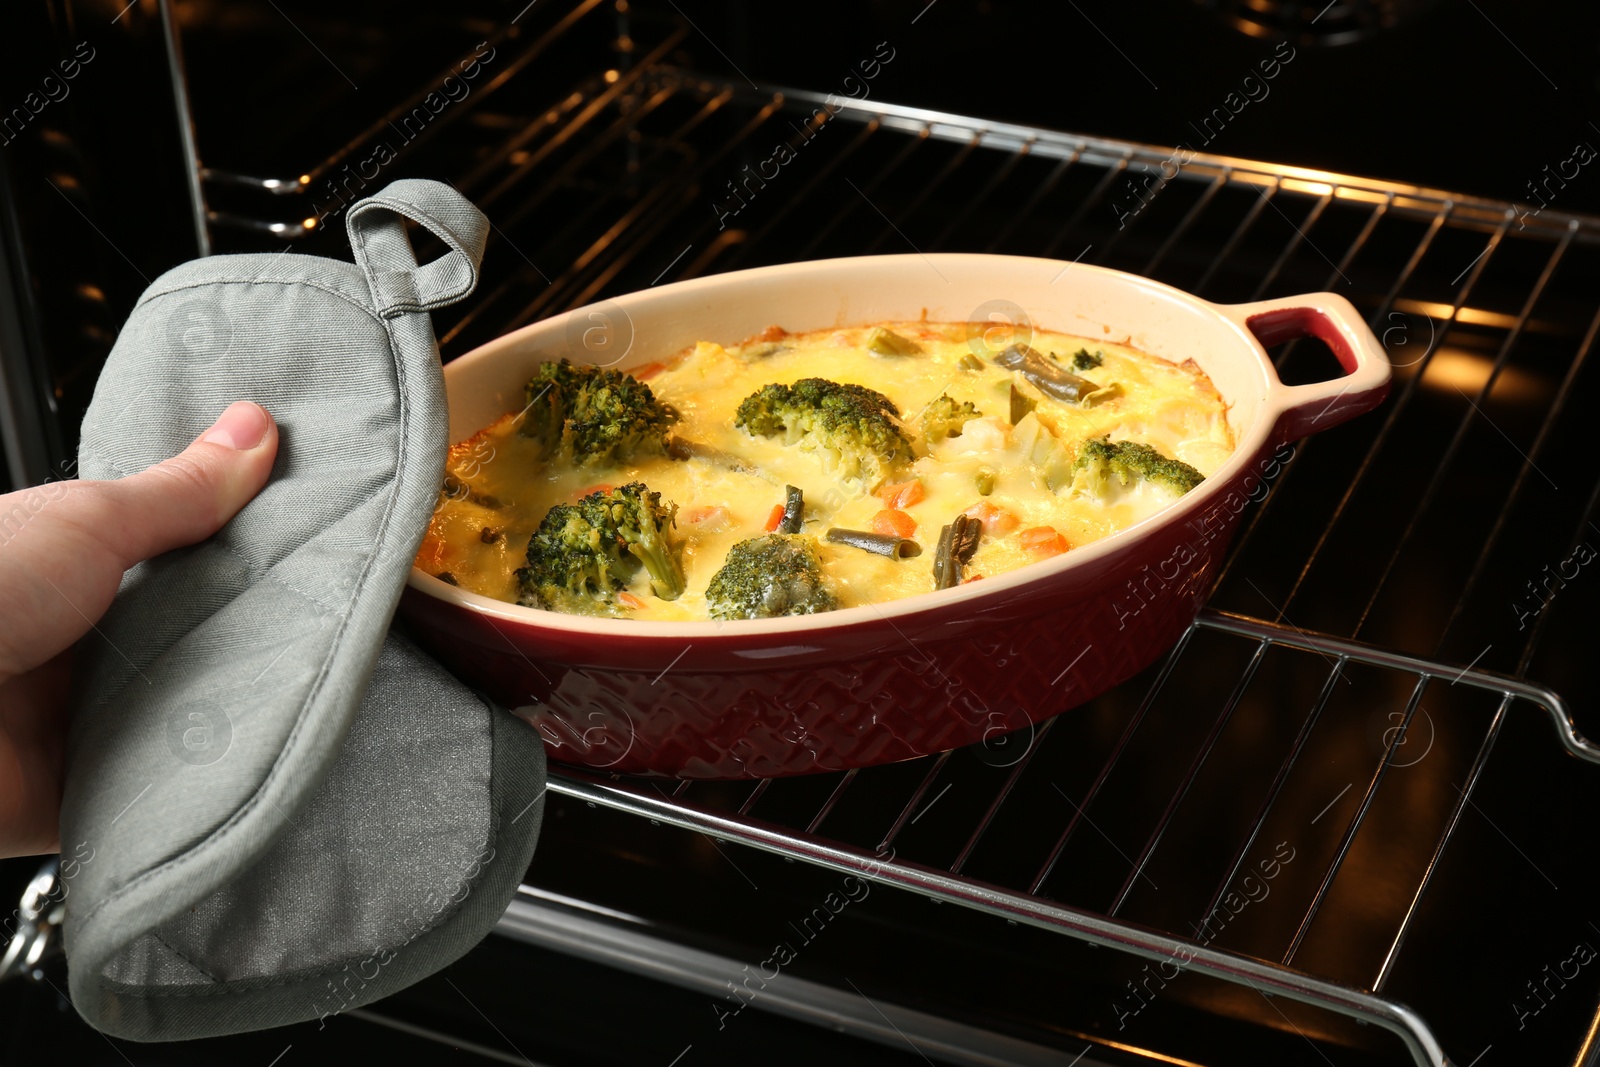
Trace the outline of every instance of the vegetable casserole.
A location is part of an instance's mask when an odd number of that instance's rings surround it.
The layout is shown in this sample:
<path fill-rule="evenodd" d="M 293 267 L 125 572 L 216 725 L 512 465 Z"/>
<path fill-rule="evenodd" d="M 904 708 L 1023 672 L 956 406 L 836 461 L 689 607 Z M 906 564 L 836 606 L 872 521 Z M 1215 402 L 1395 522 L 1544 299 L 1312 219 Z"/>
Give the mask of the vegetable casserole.
<path fill-rule="evenodd" d="M 896 599 L 1006 572 L 1086 545 L 1156 513 L 1219 468 L 1235 448 L 1224 405 L 1205 373 L 1192 363 L 1177 364 L 1107 341 L 985 324 L 912 321 L 789 334 L 777 326 L 732 347 L 703 342 L 669 360 L 624 372 L 560 362 L 544 362 L 525 390 L 525 404 L 451 449 L 445 485 L 416 563 L 423 571 L 484 596 L 556 611 L 655 620 L 737 619 L 811 613 Z"/>

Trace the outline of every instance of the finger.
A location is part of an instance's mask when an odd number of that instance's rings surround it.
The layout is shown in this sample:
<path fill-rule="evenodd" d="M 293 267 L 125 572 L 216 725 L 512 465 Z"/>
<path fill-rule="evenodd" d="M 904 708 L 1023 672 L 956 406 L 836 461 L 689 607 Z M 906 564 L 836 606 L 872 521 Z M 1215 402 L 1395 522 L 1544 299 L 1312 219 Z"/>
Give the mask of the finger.
<path fill-rule="evenodd" d="M 102 542 L 128 566 L 176 548 L 196 543 L 215 533 L 261 490 L 268 479 L 278 444 L 278 430 L 266 410 L 251 402 L 237 402 L 224 411 L 217 422 L 183 452 L 140 473 L 102 485 L 105 507 L 116 519 L 101 535 Z"/>
<path fill-rule="evenodd" d="M 88 632 L 109 607 L 125 570 L 136 562 L 200 541 L 219 530 L 268 480 L 278 443 L 277 429 L 265 411 L 253 403 L 237 403 L 226 410 L 213 426 L 179 455 L 123 479 L 74 481 L 35 487 L 0 497 L 0 620 L 27 620 L 28 625 L 0 626 L 0 681 L 44 662 Z"/>

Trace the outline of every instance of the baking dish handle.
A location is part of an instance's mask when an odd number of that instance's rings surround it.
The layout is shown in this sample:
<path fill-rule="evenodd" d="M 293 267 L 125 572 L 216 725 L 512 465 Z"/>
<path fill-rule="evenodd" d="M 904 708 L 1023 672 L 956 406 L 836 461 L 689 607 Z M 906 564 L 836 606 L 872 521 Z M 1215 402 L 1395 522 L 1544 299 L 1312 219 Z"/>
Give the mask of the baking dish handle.
<path fill-rule="evenodd" d="M 1326 342 L 1347 373 L 1342 376 L 1306 385 L 1287 386 L 1269 369 L 1271 388 L 1268 401 L 1276 410 L 1274 435 L 1280 442 L 1297 440 L 1332 427 L 1378 406 L 1389 392 L 1391 368 L 1381 344 L 1351 303 L 1340 295 L 1323 292 L 1221 307 L 1222 312 L 1254 335 L 1265 348 L 1308 335 Z"/>

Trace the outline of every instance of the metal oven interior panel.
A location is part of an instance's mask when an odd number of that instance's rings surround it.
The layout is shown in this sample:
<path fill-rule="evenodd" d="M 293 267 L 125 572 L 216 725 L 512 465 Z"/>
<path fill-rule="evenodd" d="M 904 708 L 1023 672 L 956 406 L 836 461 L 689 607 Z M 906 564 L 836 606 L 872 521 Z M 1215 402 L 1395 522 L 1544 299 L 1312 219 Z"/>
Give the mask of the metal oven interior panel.
<path fill-rule="evenodd" d="M 477 297 L 434 318 L 447 359 L 524 323 L 607 295 L 743 266 L 873 252 L 991 251 L 1051 257 L 1138 272 L 1225 303 L 1331 288 L 1362 308 L 1396 364 L 1395 390 L 1381 410 L 1296 446 L 1249 509 L 1207 613 L 1164 660 L 1114 691 L 1034 730 L 940 756 L 857 772 L 744 784 L 611 779 L 558 770 L 543 845 L 503 934 L 706 991 L 723 965 L 754 1007 L 832 1024 L 948 1062 L 1025 1062 L 1038 1053 L 1110 1063 L 1401 1063 L 1592 1062 L 1600 968 L 1573 963 L 1600 935 L 1591 907 L 1600 876 L 1583 845 L 1600 793 L 1596 683 L 1586 655 L 1600 584 L 1590 567 L 1600 491 L 1584 436 L 1600 386 L 1590 359 L 1599 325 L 1600 218 L 1214 155 L 1173 168 L 1169 149 L 863 101 L 826 118 L 825 95 L 702 72 L 722 64 L 674 7 L 584 2 L 531 8 L 516 25 L 458 19 L 462 59 L 481 59 L 472 93 L 404 126 L 451 66 L 374 95 L 395 105 L 358 129 L 311 114 L 284 145 L 209 138 L 205 102 L 196 102 L 204 200 L 217 249 L 292 247 L 337 254 L 343 203 L 375 182 L 409 174 L 449 177 L 495 224 Z M 434 982 L 375 1006 L 370 1015 L 468 1035 L 482 1024 L 440 1007 Z M 721 1040 L 745 995 L 733 988 L 659 1034 L 664 1050 Z M 1274 353 L 1288 381 L 1328 375 L 1327 350 L 1302 342 Z M 194 18 L 184 27 L 188 69 L 224 62 L 204 44 L 219 27 Z M 780 942 L 801 950 L 756 992 L 748 977 Z M 816 910 L 853 875 L 872 890 L 821 920 Z M 518 1038 L 515 1000 L 484 989 L 486 1011 Z M 859 996 L 853 1012 L 828 999 L 830 990 Z M 997 646 L 994 669 L 1021 669 Z"/>

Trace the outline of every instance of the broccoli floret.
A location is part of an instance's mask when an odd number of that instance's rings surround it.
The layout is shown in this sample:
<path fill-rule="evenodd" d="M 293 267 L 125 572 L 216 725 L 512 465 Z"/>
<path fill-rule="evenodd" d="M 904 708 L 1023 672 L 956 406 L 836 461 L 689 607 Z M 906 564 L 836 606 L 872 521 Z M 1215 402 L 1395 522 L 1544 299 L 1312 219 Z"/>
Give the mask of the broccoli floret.
<path fill-rule="evenodd" d="M 1073 464 L 1074 484 L 1104 497 L 1110 490 L 1114 479 L 1117 485 L 1126 486 L 1142 481 L 1162 487 L 1176 495 L 1183 495 L 1204 481 L 1203 475 L 1193 466 L 1166 456 L 1151 446 L 1131 441 L 1111 442 L 1107 436 L 1085 439 Z"/>
<path fill-rule="evenodd" d="M 765 618 L 830 611 L 838 607 L 837 599 L 825 584 L 820 557 L 812 541 L 801 535 L 768 534 L 739 542 L 730 549 L 722 566 L 710 580 L 706 594 L 709 613 L 715 619 Z"/>
<path fill-rule="evenodd" d="M 637 481 L 614 489 L 593 492 L 575 504 L 561 504 L 550 509 L 527 545 L 527 567 L 517 570 L 522 604 L 581 614 L 614 614 L 614 596 L 643 565 L 650 575 L 652 592 L 663 599 L 674 599 L 682 593 L 685 581 L 677 543 L 670 536 L 677 505 L 661 503 L 660 496 Z"/>
<path fill-rule="evenodd" d="M 810 377 L 789 385 L 769 384 L 740 402 L 734 423 L 756 435 L 770 437 L 785 434 L 786 444 L 820 452 L 827 470 L 840 469 L 847 476 L 864 475 L 876 481 L 897 464 L 913 460 L 911 441 L 897 422 L 899 410 L 885 395 L 859 385 L 838 383 Z"/>
<path fill-rule="evenodd" d="M 652 592 L 661 599 L 672 600 L 682 594 L 686 583 L 680 557 L 681 547 L 669 533 L 675 525 L 676 505 L 669 502 L 663 506 L 659 493 L 652 492 L 643 483 L 634 482 L 611 491 L 591 494 L 583 499 L 593 522 L 612 535 L 649 573 Z"/>
<path fill-rule="evenodd" d="M 960 435 L 963 424 L 970 419 L 981 417 L 982 413 L 970 402 L 957 403 L 946 394 L 942 394 L 925 409 L 920 421 L 924 439 L 933 442 Z"/>
<path fill-rule="evenodd" d="M 1072 364 L 1075 370 L 1083 371 L 1102 366 L 1104 359 L 1103 353 L 1099 352 L 1091 353 L 1081 348 L 1072 356 Z"/>
<path fill-rule="evenodd" d="M 677 420 L 677 413 L 657 399 L 647 385 L 626 374 L 610 369 L 575 365 L 564 359 L 541 364 L 537 375 L 525 385 L 526 406 L 521 416 L 520 432 L 539 441 L 542 459 L 549 460 L 563 454 L 577 465 L 615 466 L 641 455 L 658 455 L 664 451 L 667 430 Z"/>
<path fill-rule="evenodd" d="M 624 586 L 622 561 L 613 543 L 608 543 L 600 531 L 586 519 L 580 505 L 560 504 L 550 509 L 529 541 L 526 552 L 527 566 L 515 572 L 521 591 L 520 604 L 577 614 L 615 614 L 613 595 Z"/>

